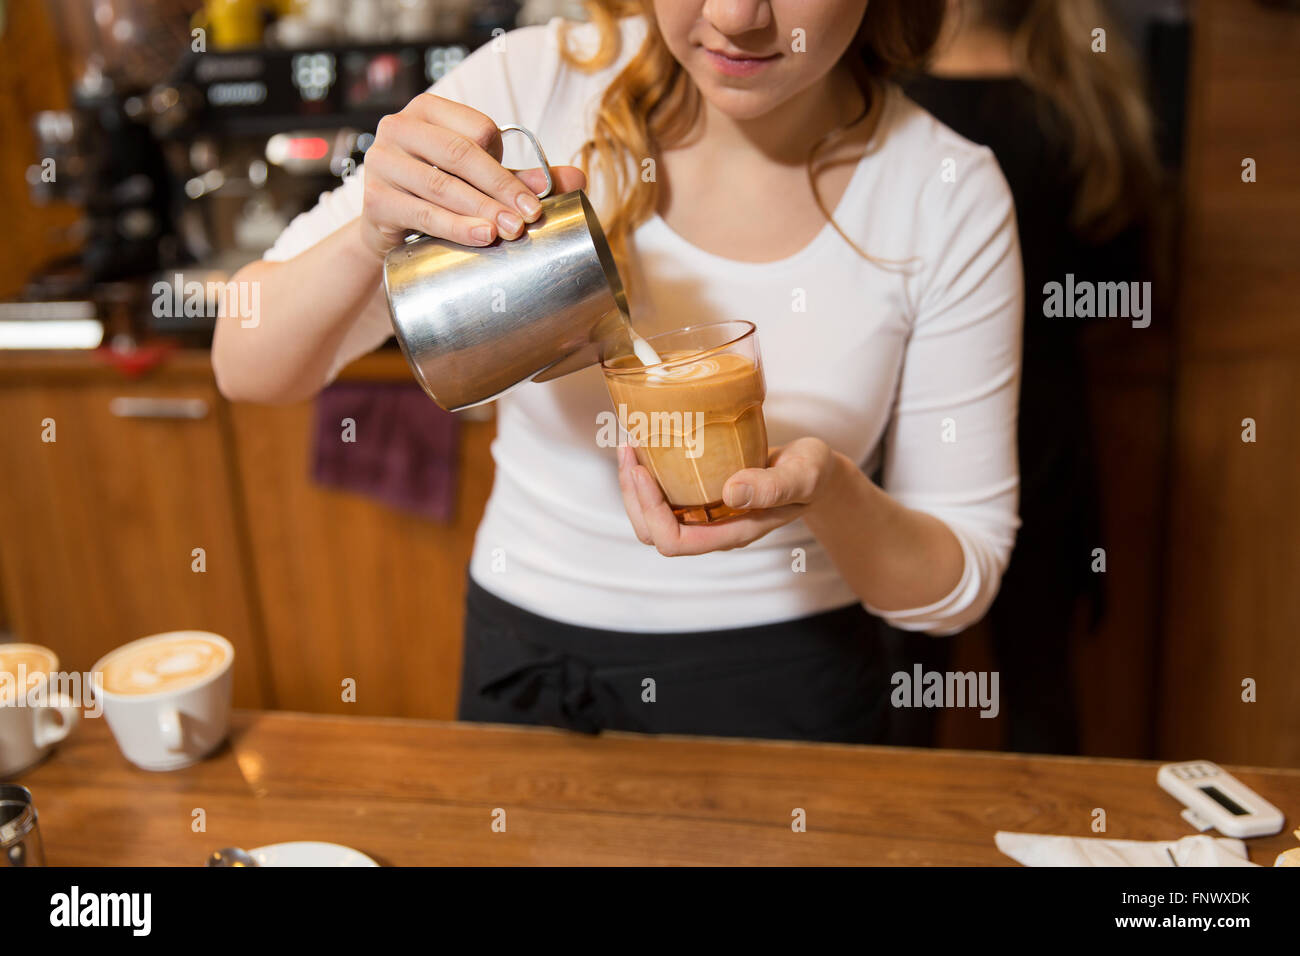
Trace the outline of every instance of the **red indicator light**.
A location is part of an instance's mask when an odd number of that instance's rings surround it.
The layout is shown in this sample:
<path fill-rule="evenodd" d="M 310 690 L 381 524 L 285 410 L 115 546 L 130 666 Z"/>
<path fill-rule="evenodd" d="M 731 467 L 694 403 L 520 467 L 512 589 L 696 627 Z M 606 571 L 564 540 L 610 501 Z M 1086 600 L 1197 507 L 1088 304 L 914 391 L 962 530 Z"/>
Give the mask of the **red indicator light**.
<path fill-rule="evenodd" d="M 325 139 L 317 137 L 303 137 L 290 139 L 288 146 L 288 158 L 299 160 L 318 160 L 324 158 L 329 150 L 329 145 Z"/>

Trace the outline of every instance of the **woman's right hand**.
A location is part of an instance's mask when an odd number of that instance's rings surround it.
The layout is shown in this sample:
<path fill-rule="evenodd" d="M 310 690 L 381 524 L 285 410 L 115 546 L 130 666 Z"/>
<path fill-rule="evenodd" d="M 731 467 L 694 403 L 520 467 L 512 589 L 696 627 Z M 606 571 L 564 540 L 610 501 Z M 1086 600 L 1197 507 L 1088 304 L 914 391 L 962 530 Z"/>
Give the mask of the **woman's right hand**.
<path fill-rule="evenodd" d="M 540 204 L 536 193 L 545 187 L 545 178 L 540 168 L 514 172 L 501 165 L 502 137 L 494 120 L 475 109 L 429 93 L 421 93 L 399 112 L 382 118 L 364 160 L 364 200 L 361 227 L 364 244 L 381 258 L 413 231 L 469 246 L 485 246 L 499 237 L 512 240 L 523 234 L 524 224 L 540 217 Z M 585 175 L 574 167 L 558 166 L 551 169 L 557 194 L 585 187 Z"/>

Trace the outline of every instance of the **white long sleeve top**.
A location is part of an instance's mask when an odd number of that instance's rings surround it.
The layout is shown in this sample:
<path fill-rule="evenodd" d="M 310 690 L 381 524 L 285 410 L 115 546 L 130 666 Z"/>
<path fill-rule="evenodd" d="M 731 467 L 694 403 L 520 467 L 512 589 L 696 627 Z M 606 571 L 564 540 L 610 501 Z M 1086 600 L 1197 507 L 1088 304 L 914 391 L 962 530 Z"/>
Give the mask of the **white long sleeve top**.
<path fill-rule="evenodd" d="M 896 501 L 944 520 L 961 544 L 965 570 L 949 594 L 925 607 L 871 611 L 904 629 L 951 635 L 981 618 L 995 595 L 1018 529 L 1016 436 L 1023 299 L 1021 265 L 1012 198 L 992 152 L 965 140 L 891 87 L 877 131 L 833 215 L 860 248 L 881 259 L 912 262 L 909 268 L 884 267 L 864 260 L 828 225 L 803 250 L 776 262 L 734 261 L 694 247 L 655 215 L 631 236 L 638 275 L 631 304 L 634 323 L 644 336 L 691 324 L 740 318 L 756 322 L 768 391 L 764 411 L 772 447 L 806 435 L 819 436 L 874 476 Z M 599 422 L 613 408 L 599 368 L 592 367 L 546 384 L 530 383 L 499 398 L 494 483 L 475 541 L 469 573 L 485 589 L 534 613 L 571 624 L 636 632 L 694 631 L 775 623 L 853 604 L 857 597 L 803 521 L 794 521 L 741 549 L 669 558 L 637 540 L 624 510 L 617 480 L 617 450 L 597 443 Z M 553 164 L 571 162 L 588 134 L 593 110 L 605 88 L 639 46 L 645 22 L 635 16 L 622 21 L 623 48 L 612 66 L 588 75 L 561 62 L 558 22 L 516 30 L 476 51 L 432 87 L 431 92 L 479 109 L 500 124 L 517 123 L 535 132 Z M 265 258 L 288 260 L 361 214 L 364 167 L 290 224 Z M 387 316 L 366 314 L 347 333 L 333 372 L 381 344 L 392 331 Z M 536 166 L 522 137 L 507 137 L 506 165 Z M 590 24 L 571 29 L 570 43 L 593 42 Z"/>

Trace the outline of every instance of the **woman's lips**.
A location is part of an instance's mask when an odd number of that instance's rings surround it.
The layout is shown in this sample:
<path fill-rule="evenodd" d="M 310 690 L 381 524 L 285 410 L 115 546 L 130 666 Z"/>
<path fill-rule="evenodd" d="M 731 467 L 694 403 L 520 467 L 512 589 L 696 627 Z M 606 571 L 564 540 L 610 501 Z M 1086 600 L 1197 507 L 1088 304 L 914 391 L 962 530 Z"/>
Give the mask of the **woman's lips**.
<path fill-rule="evenodd" d="M 705 48 L 705 53 L 718 71 L 728 76 L 745 77 L 756 74 L 779 57 L 779 53 L 763 57 L 735 57 Z"/>

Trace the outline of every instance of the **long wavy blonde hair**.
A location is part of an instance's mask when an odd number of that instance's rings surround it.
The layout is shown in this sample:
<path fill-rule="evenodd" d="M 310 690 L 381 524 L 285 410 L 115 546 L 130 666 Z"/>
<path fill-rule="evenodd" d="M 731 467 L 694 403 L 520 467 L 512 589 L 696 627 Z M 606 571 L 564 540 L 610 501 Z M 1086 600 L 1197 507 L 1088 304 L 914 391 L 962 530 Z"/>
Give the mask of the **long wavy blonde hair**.
<path fill-rule="evenodd" d="M 699 90 L 668 48 L 654 18 L 653 0 L 586 0 L 585 6 L 599 36 L 598 46 L 585 57 L 573 50 L 562 32 L 561 49 L 565 61 L 583 71 L 596 71 L 610 66 L 620 56 L 620 19 L 641 14 L 648 26 L 641 46 L 603 93 L 589 139 L 582 146 L 575 163 L 591 178 L 596 173 L 610 193 L 601 209 L 601 220 L 614 257 L 626 283 L 630 278 L 628 241 L 632 231 L 656 211 L 660 191 L 655 177 L 643 182 L 639 164 L 685 139 L 695 126 L 701 106 Z M 935 41 L 942 21 L 944 0 L 870 0 L 862 22 L 844 57 L 869 104 L 874 86 L 894 72 L 919 65 Z M 809 155 L 810 178 L 816 143 Z"/>

